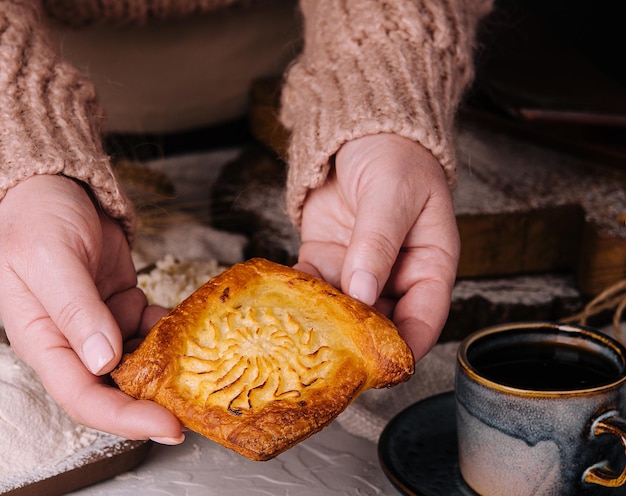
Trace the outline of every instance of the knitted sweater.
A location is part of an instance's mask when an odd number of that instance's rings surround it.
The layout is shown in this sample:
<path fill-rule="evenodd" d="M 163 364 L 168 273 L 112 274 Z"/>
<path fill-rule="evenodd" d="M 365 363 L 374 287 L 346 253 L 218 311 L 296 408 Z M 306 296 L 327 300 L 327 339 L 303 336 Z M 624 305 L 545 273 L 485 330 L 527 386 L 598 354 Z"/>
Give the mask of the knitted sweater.
<path fill-rule="evenodd" d="M 286 73 L 282 96 L 281 120 L 291 133 L 288 155 L 287 206 L 291 219 L 299 225 L 302 205 L 308 191 L 324 183 L 334 154 L 344 142 L 369 134 L 392 132 L 415 140 L 434 153 L 453 183 L 455 165 L 452 138 L 453 118 L 460 96 L 472 77 L 472 49 L 477 21 L 490 10 L 492 0 L 300 0 L 305 26 L 303 52 Z M 0 201 L 11 187 L 34 174 L 63 174 L 88 184 L 105 212 L 120 221 L 131 239 L 134 228 L 134 211 L 116 179 L 102 146 L 99 128 L 103 118 L 92 83 L 62 58 L 45 30 L 48 19 L 79 25 L 95 22 L 140 23 L 199 14 L 245 0 L 29 0 L 0 0 Z"/>

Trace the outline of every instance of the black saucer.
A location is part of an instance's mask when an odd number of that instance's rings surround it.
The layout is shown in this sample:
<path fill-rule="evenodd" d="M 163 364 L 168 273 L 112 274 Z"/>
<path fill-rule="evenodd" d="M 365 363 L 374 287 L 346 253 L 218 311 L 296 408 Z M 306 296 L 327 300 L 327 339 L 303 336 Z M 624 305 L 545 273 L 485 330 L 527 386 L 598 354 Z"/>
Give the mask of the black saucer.
<path fill-rule="evenodd" d="M 478 496 L 463 480 L 459 470 L 454 395 L 451 391 L 425 399 L 410 406 L 401 412 L 390 421 L 381 434 L 378 445 L 378 456 L 384 472 L 395 487 L 403 494 L 413 496 Z"/>

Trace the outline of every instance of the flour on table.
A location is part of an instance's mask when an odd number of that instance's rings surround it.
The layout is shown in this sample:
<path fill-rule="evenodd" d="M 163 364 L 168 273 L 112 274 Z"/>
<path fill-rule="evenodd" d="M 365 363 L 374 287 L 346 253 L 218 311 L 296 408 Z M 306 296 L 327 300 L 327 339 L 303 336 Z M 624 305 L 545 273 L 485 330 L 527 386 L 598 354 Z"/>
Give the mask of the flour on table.
<path fill-rule="evenodd" d="M 97 436 L 97 432 L 77 424 L 58 406 L 46 392 L 33 370 L 16 357 L 8 344 L 0 343 L 0 428 L 0 479 L 6 481 L 17 475 L 56 465 L 62 462 L 72 453 L 93 443 Z"/>
<path fill-rule="evenodd" d="M 167 255 L 157 262 L 151 271 L 138 274 L 138 285 L 144 292 L 150 304 L 154 304 L 167 308 L 173 308 L 213 277 L 224 271 L 225 267 L 219 264 L 215 259 L 199 260 L 178 259 L 171 255 Z"/>

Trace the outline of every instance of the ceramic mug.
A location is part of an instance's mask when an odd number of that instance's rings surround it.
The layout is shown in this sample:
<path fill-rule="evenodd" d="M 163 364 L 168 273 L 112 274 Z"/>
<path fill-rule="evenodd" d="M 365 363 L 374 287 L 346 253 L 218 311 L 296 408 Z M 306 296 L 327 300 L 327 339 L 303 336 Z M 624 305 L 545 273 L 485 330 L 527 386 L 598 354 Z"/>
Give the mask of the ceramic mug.
<path fill-rule="evenodd" d="M 491 327 L 474 333 L 461 342 L 457 356 L 455 386 L 460 470 L 465 482 L 479 494 L 488 496 L 561 495 L 596 494 L 600 486 L 617 489 L 626 483 L 626 422 L 623 417 L 625 412 L 626 350 L 621 344 L 598 331 L 585 327 L 544 322 L 534 322 Z"/>

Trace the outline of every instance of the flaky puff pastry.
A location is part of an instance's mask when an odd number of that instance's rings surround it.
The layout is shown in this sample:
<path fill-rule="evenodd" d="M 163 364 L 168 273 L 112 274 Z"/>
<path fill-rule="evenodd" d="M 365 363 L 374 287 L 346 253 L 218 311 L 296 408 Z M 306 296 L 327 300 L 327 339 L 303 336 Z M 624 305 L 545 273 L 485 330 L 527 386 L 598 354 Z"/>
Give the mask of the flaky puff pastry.
<path fill-rule="evenodd" d="M 324 281 L 293 269 L 262 259 L 253 259 L 233 266 L 208 282 L 159 321 L 136 351 L 124 357 L 112 376 L 122 391 L 136 398 L 153 400 L 173 412 L 185 426 L 251 459 L 268 460 L 320 430 L 334 419 L 365 389 L 391 386 L 408 379 L 414 372 L 414 359 L 410 349 L 389 320 L 372 308 L 345 295 Z"/>

